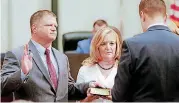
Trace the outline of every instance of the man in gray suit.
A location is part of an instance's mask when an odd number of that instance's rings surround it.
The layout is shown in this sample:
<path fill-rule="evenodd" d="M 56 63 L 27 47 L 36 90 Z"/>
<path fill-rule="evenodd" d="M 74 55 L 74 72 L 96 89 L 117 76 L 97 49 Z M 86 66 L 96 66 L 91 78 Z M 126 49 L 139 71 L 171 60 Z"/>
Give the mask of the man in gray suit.
<path fill-rule="evenodd" d="M 41 10 L 36 12 L 32 15 L 30 19 L 31 35 L 31 39 L 28 44 L 13 50 L 6 53 L 3 66 L 1 70 L 1 94 L 8 94 L 14 92 L 16 99 L 23 99 L 38 102 L 55 102 L 66 101 L 73 96 L 82 96 L 86 95 L 86 92 L 89 86 L 89 83 L 76 85 L 73 79 L 70 74 L 68 60 L 67 56 L 52 47 L 52 42 L 56 39 L 57 33 L 57 29 L 56 31 L 57 26 L 56 15 L 50 11 L 46 10 Z"/>

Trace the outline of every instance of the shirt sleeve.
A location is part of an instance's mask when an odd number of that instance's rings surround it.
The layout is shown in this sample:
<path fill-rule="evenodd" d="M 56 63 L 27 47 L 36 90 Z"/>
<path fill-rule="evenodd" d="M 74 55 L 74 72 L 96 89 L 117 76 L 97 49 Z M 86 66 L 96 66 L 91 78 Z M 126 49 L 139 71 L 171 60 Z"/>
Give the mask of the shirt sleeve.
<path fill-rule="evenodd" d="M 77 77 L 77 83 L 84 83 L 85 81 L 85 74 L 84 69 L 85 69 L 83 65 L 79 70 Z"/>

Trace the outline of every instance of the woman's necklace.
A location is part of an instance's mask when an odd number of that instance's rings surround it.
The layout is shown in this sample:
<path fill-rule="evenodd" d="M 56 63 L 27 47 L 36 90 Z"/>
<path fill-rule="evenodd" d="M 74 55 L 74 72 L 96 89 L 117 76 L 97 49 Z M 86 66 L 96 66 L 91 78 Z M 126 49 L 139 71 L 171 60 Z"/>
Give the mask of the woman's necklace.
<path fill-rule="evenodd" d="M 99 63 L 97 63 L 100 68 L 104 70 L 109 70 L 114 67 L 115 64 L 114 63 L 111 67 L 107 68 L 103 68 Z"/>

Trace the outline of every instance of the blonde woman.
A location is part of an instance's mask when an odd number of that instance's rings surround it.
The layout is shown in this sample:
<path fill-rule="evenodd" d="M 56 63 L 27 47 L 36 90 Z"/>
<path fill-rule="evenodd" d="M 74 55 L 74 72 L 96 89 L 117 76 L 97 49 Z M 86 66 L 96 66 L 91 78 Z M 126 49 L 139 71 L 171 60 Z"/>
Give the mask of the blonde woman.
<path fill-rule="evenodd" d="M 120 57 L 121 53 L 122 40 L 119 30 L 118 31 L 112 27 L 106 27 L 101 29 L 94 35 L 94 36 L 91 43 L 90 50 L 90 57 L 83 61 L 82 65 L 83 65 L 80 69 L 77 78 L 77 83 L 82 83 L 91 81 L 95 81 L 99 83 L 101 85 L 106 88 L 112 88 L 114 84 L 114 79 L 117 72 L 118 61 Z M 97 101 L 98 102 L 102 101 L 105 99 L 100 98 L 93 101 L 93 102 Z M 106 101 L 108 101 L 108 100 L 104 100 Z"/>

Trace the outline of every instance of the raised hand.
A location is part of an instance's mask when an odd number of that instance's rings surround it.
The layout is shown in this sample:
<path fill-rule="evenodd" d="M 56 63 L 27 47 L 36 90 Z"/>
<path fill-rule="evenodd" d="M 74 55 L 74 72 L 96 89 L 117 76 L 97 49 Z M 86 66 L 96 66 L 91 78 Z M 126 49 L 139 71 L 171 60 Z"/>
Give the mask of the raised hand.
<path fill-rule="evenodd" d="M 32 56 L 29 52 L 28 49 L 28 45 L 27 43 L 24 47 L 24 53 L 21 60 L 21 67 L 22 71 L 26 76 L 32 68 Z"/>

